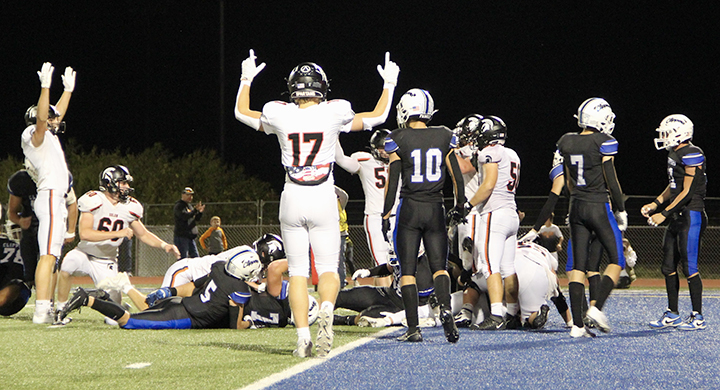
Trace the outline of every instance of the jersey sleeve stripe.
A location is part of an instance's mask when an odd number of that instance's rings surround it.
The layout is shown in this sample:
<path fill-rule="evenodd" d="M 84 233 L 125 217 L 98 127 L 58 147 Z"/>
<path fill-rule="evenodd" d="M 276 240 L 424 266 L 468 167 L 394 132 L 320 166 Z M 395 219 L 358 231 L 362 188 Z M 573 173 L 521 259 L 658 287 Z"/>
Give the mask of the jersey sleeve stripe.
<path fill-rule="evenodd" d="M 564 174 L 563 167 L 563 165 L 555 165 L 551 170 L 549 174 L 550 181 L 554 181 L 559 176 Z"/>
<path fill-rule="evenodd" d="M 615 140 L 608 140 L 603 143 L 600 147 L 600 153 L 607 156 L 608 155 L 613 155 L 617 154 L 618 150 L 618 142 Z"/>
<path fill-rule="evenodd" d="M 131 215 L 138 219 L 141 219 L 141 217 L 137 214 L 133 212 L 129 212 Z"/>
<path fill-rule="evenodd" d="M 392 153 L 398 150 L 399 148 L 395 141 L 390 138 L 386 138 L 385 143 L 385 149 L 387 153 Z"/>
<path fill-rule="evenodd" d="M 695 153 L 697 154 L 690 154 L 682 157 L 683 164 L 687 166 L 699 166 L 703 164 L 705 159 L 704 160 L 704 155 L 700 153 Z"/>
<path fill-rule="evenodd" d="M 247 292 L 237 292 L 237 291 L 232 293 L 229 297 L 231 300 L 237 304 L 244 304 L 248 302 L 251 296 L 251 294 Z"/>

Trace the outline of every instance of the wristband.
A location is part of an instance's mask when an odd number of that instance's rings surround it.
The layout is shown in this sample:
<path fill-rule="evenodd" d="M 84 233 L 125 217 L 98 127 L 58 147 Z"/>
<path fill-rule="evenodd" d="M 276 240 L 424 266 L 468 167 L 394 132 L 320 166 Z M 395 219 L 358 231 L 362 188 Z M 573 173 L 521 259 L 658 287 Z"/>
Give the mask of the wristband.
<path fill-rule="evenodd" d="M 250 87 L 252 82 L 247 79 L 241 79 L 241 84 L 240 82 L 241 89 L 243 85 Z"/>
<path fill-rule="evenodd" d="M 169 244 L 165 243 L 167 242 L 162 242 L 161 245 L 161 249 L 165 250 L 166 248 Z"/>
<path fill-rule="evenodd" d="M 395 84 L 387 82 L 386 81 L 383 85 L 383 89 L 393 89 L 397 86 Z"/>
<path fill-rule="evenodd" d="M 76 235 L 75 232 L 65 232 L 65 239 L 68 239 L 75 238 Z"/>
<path fill-rule="evenodd" d="M 658 208 L 661 204 L 661 202 L 659 202 L 656 198 L 653 202 Z"/>

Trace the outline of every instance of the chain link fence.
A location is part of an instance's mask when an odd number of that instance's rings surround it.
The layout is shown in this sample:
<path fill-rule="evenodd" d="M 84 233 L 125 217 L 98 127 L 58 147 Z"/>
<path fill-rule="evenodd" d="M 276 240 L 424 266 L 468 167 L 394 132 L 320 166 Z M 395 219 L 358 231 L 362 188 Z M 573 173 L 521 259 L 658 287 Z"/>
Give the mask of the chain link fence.
<path fill-rule="evenodd" d="M 200 234 L 209 228 L 209 219 L 216 214 L 223 220 L 222 227 L 226 234 L 229 247 L 249 244 L 265 233 L 280 233 L 278 214 L 279 201 L 260 201 L 253 202 L 209 203 L 198 227 Z M 662 241 L 665 229 L 661 227 L 655 228 L 647 226 L 644 219 L 639 213 L 640 207 L 654 198 L 648 197 L 629 197 L 627 205 L 631 225 L 625 233 L 625 237 L 629 239 L 638 256 L 636 273 L 639 278 L 662 278 L 660 267 L 662 259 Z M 703 238 L 699 262 L 702 277 L 708 279 L 720 279 L 720 198 L 709 198 L 706 203 L 709 223 Z M 367 243 L 362 224 L 364 201 L 349 201 L 346 209 L 348 216 L 350 238 L 354 244 L 353 259 L 356 268 L 368 268 L 374 265 Z M 138 276 L 162 276 L 175 259 L 158 249 L 134 242 L 133 249 L 133 273 Z M 154 204 L 145 206 L 144 222 L 147 228 L 167 242 L 173 243 L 173 219 L 172 212 L 173 204 Z M 518 208 L 527 214 L 519 231 L 520 236 L 531 228 L 545 200 L 545 197 L 517 197 Z M 564 213 L 567 209 L 567 202 L 562 198 L 556 209 L 555 223 L 559 226 L 566 239 L 560 257 L 559 275 L 564 277 L 564 267 L 567 258 L 566 249 L 569 230 L 564 221 Z M 197 243 L 201 255 L 207 254 Z M 449 199 L 447 208 L 451 207 L 453 201 Z M 607 265 L 607 258 L 602 262 Z"/>

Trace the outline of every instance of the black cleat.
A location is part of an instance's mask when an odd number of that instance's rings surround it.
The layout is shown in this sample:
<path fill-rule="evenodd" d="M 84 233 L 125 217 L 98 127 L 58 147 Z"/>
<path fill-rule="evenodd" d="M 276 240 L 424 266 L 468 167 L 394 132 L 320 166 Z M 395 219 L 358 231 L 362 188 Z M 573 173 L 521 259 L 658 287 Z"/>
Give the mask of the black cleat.
<path fill-rule="evenodd" d="M 547 305 L 543 304 L 540 308 L 540 309 L 534 320 L 532 322 L 530 327 L 533 329 L 538 329 L 542 328 L 545 324 L 546 323 L 549 310 L 549 308 Z"/>
<path fill-rule="evenodd" d="M 108 292 L 104 290 L 100 289 L 85 289 L 86 293 L 90 296 L 92 296 L 96 299 L 98 299 L 106 301 L 112 301 L 112 300 Z"/>
<path fill-rule="evenodd" d="M 455 343 L 459 340 L 459 332 L 457 328 L 451 311 L 446 309 L 442 309 L 440 315 L 440 319 L 444 330 L 445 336 L 448 342 Z"/>
<path fill-rule="evenodd" d="M 470 330 L 502 330 L 506 329 L 506 323 L 501 316 L 491 315 L 486 318 L 479 324 L 474 324 L 470 326 Z"/>
<path fill-rule="evenodd" d="M 472 313 L 470 310 L 466 309 L 461 309 L 460 313 L 458 313 L 455 317 L 455 323 L 458 328 L 467 328 L 471 325 L 472 321 Z"/>
<path fill-rule="evenodd" d="M 68 301 L 63 309 L 58 313 L 57 318 L 58 321 L 63 321 L 68 314 L 74 310 L 79 309 L 83 306 L 87 305 L 89 295 L 84 289 L 79 287 L 76 292 Z"/>
<path fill-rule="evenodd" d="M 522 327 L 522 322 L 519 315 L 520 314 L 512 316 L 510 315 L 506 315 L 504 319 L 505 323 L 505 329 L 514 330 L 523 328 Z"/>
<path fill-rule="evenodd" d="M 422 342 L 423 340 L 421 333 L 419 328 L 414 331 L 411 334 L 409 330 L 404 333 L 404 334 L 397 338 L 398 341 L 403 342 Z"/>

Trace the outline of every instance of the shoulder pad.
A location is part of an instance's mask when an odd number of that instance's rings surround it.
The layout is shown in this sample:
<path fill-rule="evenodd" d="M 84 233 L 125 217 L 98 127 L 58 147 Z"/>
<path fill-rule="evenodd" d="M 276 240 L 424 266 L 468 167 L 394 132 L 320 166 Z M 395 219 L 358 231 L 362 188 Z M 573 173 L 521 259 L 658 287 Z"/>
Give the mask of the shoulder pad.
<path fill-rule="evenodd" d="M 91 212 L 98 208 L 102 206 L 103 200 L 101 197 L 105 195 L 100 192 L 95 190 L 91 190 L 86 193 L 78 199 L 77 203 L 78 205 L 78 210 L 81 212 Z"/>

